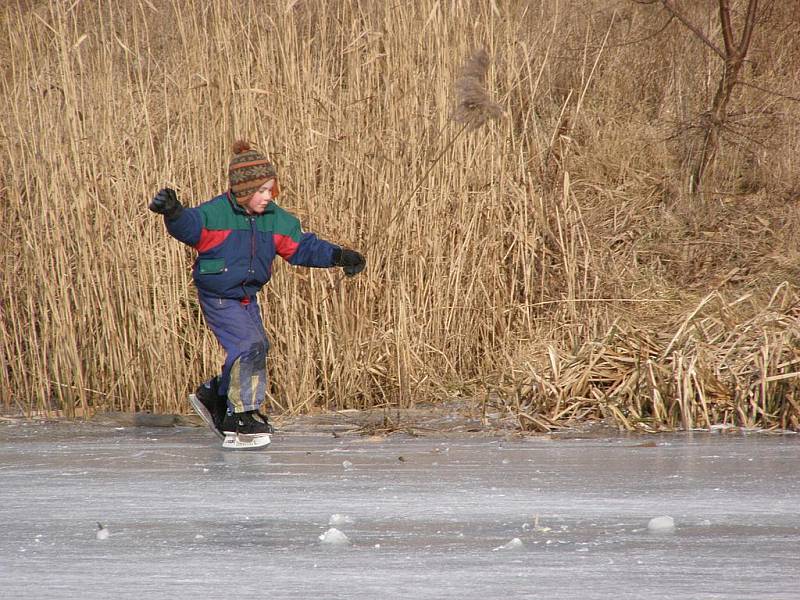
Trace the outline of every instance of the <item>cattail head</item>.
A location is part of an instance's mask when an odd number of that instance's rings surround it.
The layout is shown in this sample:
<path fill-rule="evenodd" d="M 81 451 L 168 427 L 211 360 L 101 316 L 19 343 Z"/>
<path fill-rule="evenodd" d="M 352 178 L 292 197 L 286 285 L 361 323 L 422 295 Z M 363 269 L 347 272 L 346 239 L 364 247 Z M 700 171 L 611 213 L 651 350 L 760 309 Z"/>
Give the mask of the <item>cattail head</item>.
<path fill-rule="evenodd" d="M 490 57 L 485 49 L 479 49 L 467 60 L 455 82 L 455 87 L 457 103 L 453 117 L 457 122 L 463 123 L 472 129 L 476 129 L 490 120 L 499 118 L 503 113 L 501 106 L 492 100 L 484 86 L 487 72 L 490 62 Z"/>

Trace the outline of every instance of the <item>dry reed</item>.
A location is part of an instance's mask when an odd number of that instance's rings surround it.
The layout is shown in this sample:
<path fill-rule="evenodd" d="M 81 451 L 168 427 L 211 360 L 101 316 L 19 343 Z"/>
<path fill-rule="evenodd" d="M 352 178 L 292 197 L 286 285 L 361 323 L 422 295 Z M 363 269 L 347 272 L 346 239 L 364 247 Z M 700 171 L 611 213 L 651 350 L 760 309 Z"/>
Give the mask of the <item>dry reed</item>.
<path fill-rule="evenodd" d="M 500 387 L 515 390 L 513 395 L 505 395 L 502 404 L 516 415 L 522 428 L 545 431 L 573 425 L 589 418 L 610 419 L 626 430 L 655 431 L 723 426 L 752 428 L 765 427 L 797 430 L 800 426 L 800 320 L 800 298 L 782 285 L 764 307 L 745 297 L 730 302 L 718 293 L 709 294 L 687 315 L 660 331 L 645 331 L 634 326 L 614 324 L 602 338 L 588 341 L 572 353 L 551 346 L 537 363 L 526 363 L 528 385 Z"/>
<path fill-rule="evenodd" d="M 351 284 L 330 291 L 334 272 L 290 269 L 279 262 L 264 296 L 264 318 L 273 346 L 269 361 L 271 407 L 285 412 L 406 405 L 495 389 L 528 430 L 605 416 L 631 428 L 695 427 L 717 422 L 797 428 L 795 311 L 785 304 L 794 292 L 784 287 L 774 300 L 768 292 L 800 276 L 796 209 L 798 104 L 744 85 L 738 88 L 738 143 L 723 145 L 716 169 L 705 180 L 720 192 L 693 206 L 682 197 L 686 138 L 678 135 L 704 107 L 709 64 L 700 48 L 673 27 L 642 44 L 623 45 L 650 29 L 648 8 L 625 2 L 496 3 L 258 2 L 252 0 L 111 0 L 99 3 L 31 2 L 0 7 L 0 259 L 2 412 L 84 416 L 98 410 L 184 412 L 187 391 L 218 368 L 223 355 L 202 322 L 188 272 L 193 254 L 165 234 L 162 223 L 147 212 L 146 203 L 158 188 L 170 183 L 190 206 L 222 191 L 230 141 L 240 136 L 254 140 L 275 158 L 285 188 L 280 202 L 300 215 L 308 229 L 345 244 L 370 246 L 368 270 Z M 779 24 L 793 17 L 787 5 L 754 38 L 752 83 L 800 98 L 796 73 L 799 40 Z M 507 118 L 457 139 L 441 161 L 442 133 L 452 115 L 468 129 L 502 113 Z M 482 46 L 496 58 L 490 74 L 486 54 L 478 54 L 460 70 L 459 58 Z M 413 209 L 397 211 L 401 198 L 420 182 Z M 752 292 L 746 315 L 726 299 Z M 690 319 L 686 309 L 717 290 Z"/>

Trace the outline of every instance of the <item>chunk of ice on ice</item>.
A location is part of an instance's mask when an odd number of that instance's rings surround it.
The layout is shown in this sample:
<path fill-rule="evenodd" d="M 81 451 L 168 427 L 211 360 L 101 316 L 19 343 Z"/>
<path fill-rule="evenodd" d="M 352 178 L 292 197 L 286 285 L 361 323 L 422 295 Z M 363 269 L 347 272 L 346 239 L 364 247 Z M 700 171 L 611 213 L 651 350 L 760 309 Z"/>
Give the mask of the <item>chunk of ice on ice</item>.
<path fill-rule="evenodd" d="M 346 535 L 337 529 L 332 527 L 318 537 L 322 544 L 337 545 L 345 545 L 349 544 L 349 540 Z"/>
<path fill-rule="evenodd" d="M 337 525 L 350 524 L 354 523 L 354 521 L 350 516 L 342 514 L 332 514 L 329 520 L 329 525 L 333 526 Z"/>
<path fill-rule="evenodd" d="M 669 516 L 660 516 L 651 519 L 648 523 L 647 529 L 652 532 L 661 532 L 672 531 L 675 527 L 675 523 L 673 518 Z"/>
<path fill-rule="evenodd" d="M 343 461 L 342 465 L 345 470 L 349 470 L 352 469 L 353 465 L 353 463 L 347 460 L 346 460 L 344 461 Z"/>
<path fill-rule="evenodd" d="M 524 543 L 520 539 L 515 537 L 507 543 L 503 545 L 493 549 L 493 551 L 504 550 L 511 550 L 520 549 L 524 547 Z"/>

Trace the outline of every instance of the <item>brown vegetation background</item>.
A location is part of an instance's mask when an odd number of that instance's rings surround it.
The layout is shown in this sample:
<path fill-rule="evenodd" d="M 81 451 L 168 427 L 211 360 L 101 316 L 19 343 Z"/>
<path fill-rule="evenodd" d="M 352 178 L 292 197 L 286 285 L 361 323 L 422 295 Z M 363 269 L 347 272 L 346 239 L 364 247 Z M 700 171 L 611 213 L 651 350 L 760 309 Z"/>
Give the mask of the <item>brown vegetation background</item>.
<path fill-rule="evenodd" d="M 217 370 L 224 356 L 202 321 L 189 272 L 193 253 L 169 236 L 145 205 L 159 188 L 171 184 L 185 203 L 194 206 L 223 190 L 232 140 L 247 137 L 273 156 L 282 180 L 281 204 L 301 217 L 307 230 L 366 251 L 369 267 L 360 277 L 340 282 L 336 271 L 293 269 L 277 260 L 274 279 L 262 294 L 266 327 L 271 338 L 269 403 L 276 412 L 410 405 L 467 396 L 516 416 L 521 428 L 543 430 L 592 418 L 611 418 L 623 427 L 649 430 L 719 424 L 797 428 L 800 415 L 797 301 L 800 180 L 800 8 L 796 2 L 764 3 L 718 155 L 698 194 L 690 194 L 689 171 L 723 63 L 694 35 L 655 4 L 620 0 L 519 2 L 436 0 L 385 3 L 376 1 L 122 0 L 6 2 L 0 12 L 0 76 L 1 410 L 7 413 L 85 415 L 97 410 L 184 412 L 186 394 Z M 505 117 L 459 137 L 434 165 L 456 133 L 454 83 L 465 60 L 480 46 L 493 58 L 485 86 Z M 682 3 L 711 40 L 720 40 L 715 1 Z M 740 25 L 745 2 L 732 2 L 734 21 Z"/>

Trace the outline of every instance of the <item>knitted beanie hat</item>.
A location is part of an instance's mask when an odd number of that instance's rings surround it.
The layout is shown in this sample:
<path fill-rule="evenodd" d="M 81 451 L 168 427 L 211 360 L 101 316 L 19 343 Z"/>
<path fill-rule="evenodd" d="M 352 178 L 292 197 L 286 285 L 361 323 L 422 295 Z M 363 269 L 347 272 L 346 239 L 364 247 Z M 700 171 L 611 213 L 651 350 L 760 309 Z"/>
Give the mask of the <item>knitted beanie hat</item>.
<path fill-rule="evenodd" d="M 229 180 L 231 192 L 236 201 L 240 205 L 245 205 L 253 194 L 265 183 L 274 178 L 275 184 L 272 193 L 273 198 L 277 196 L 279 191 L 278 186 L 276 169 L 266 156 L 251 147 L 247 141 L 236 141 L 233 146 L 234 156 L 231 160 L 229 167 Z"/>

